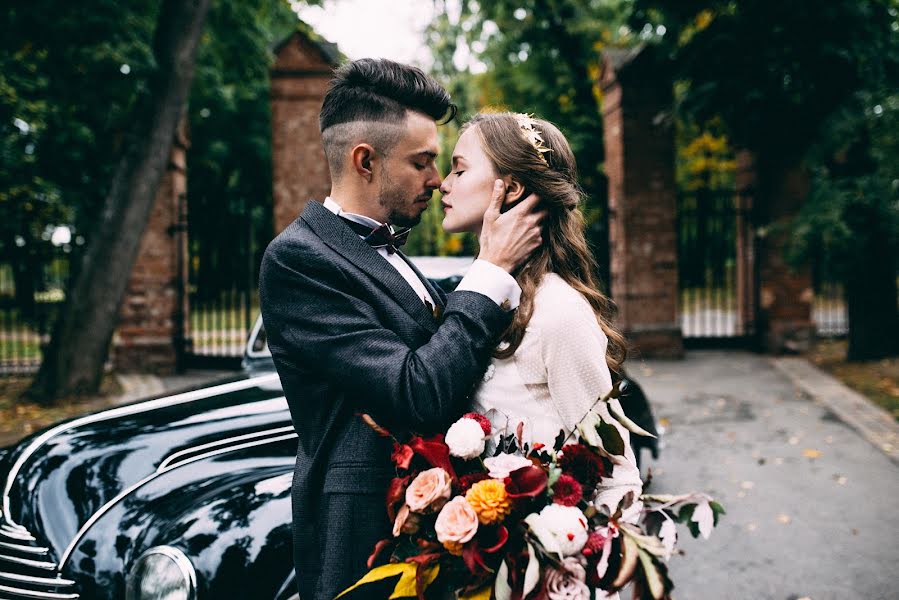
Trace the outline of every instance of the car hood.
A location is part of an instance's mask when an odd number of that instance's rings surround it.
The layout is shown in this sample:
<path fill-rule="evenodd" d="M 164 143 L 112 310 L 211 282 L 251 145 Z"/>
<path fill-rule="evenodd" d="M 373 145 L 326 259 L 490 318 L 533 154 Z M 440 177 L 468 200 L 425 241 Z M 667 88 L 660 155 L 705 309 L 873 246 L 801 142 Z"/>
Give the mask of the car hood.
<path fill-rule="evenodd" d="M 105 505 L 154 474 L 204 454 L 272 435 L 293 432 L 290 417 L 277 374 L 270 373 L 255 377 L 242 376 L 196 390 L 149 399 L 67 421 L 38 433 L 10 448 L 6 458 L 1 519 L 6 526 L 22 526 L 38 539 L 46 543 L 58 559 L 76 535 L 90 524 L 91 517 Z"/>

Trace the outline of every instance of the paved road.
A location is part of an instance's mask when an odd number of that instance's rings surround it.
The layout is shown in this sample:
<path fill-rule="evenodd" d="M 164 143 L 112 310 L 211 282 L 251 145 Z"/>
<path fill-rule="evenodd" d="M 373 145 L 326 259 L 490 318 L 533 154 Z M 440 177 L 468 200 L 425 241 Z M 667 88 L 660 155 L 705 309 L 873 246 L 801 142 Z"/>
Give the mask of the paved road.
<path fill-rule="evenodd" d="M 804 393 L 771 364 L 771 359 L 749 353 L 700 351 L 688 353 L 685 361 L 629 361 L 629 373 L 640 382 L 667 429 L 660 461 L 646 461 L 654 470 L 654 492 L 706 491 L 723 503 L 728 512 L 708 541 L 694 540 L 685 530 L 679 544 L 688 554 L 671 559 L 671 572 L 677 600 L 794 600 L 899 599 L 899 466 L 837 418 L 827 407 Z"/>

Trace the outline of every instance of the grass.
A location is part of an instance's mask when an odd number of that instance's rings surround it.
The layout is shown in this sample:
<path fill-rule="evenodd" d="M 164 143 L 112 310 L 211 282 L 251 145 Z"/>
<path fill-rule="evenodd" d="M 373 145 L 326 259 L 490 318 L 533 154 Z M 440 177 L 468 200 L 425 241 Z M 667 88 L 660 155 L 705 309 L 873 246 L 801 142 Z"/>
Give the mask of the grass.
<path fill-rule="evenodd" d="M 819 367 L 832 375 L 854 390 L 860 393 L 892 414 L 895 419 L 899 422 L 899 356 L 875 361 L 851 362 L 846 361 L 847 340 L 824 340 L 818 342 L 808 357 Z"/>

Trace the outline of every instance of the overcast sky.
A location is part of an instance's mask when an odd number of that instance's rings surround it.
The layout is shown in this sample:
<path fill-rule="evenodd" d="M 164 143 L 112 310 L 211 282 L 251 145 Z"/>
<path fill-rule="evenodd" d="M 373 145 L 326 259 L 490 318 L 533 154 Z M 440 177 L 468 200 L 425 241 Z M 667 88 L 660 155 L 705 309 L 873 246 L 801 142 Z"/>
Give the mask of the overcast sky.
<path fill-rule="evenodd" d="M 433 4 L 428 0 L 325 0 L 322 7 L 295 5 L 297 14 L 327 40 L 336 43 L 342 52 L 352 59 L 367 57 L 381 57 L 422 66 L 426 68 L 431 64 L 430 52 L 424 42 L 423 32 L 433 16 L 434 11 Z"/>

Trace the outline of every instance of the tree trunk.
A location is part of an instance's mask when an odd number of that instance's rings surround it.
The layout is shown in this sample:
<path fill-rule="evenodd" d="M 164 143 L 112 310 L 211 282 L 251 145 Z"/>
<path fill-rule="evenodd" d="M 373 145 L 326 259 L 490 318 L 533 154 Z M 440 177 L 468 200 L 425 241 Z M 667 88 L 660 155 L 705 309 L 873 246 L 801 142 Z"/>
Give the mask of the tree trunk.
<path fill-rule="evenodd" d="M 185 108 L 193 79 L 198 44 L 211 0 L 164 0 L 160 10 L 154 40 L 154 52 L 157 68 L 149 83 L 149 93 L 134 114 L 124 153 L 119 162 L 78 272 L 67 294 L 66 302 L 56 323 L 41 366 L 27 394 L 35 400 L 49 402 L 65 396 L 96 393 L 100 385 L 111 339 L 142 236 L 166 166 L 177 125 Z"/>
<path fill-rule="evenodd" d="M 882 216 L 875 209 L 862 203 L 856 203 L 847 210 L 846 220 L 851 229 L 859 233 L 854 238 L 865 245 L 854 254 L 855 260 L 848 273 L 845 283 L 845 296 L 848 310 L 849 330 L 847 359 L 851 361 L 874 360 L 899 355 L 899 311 L 897 307 L 896 257 L 890 243 Z"/>

